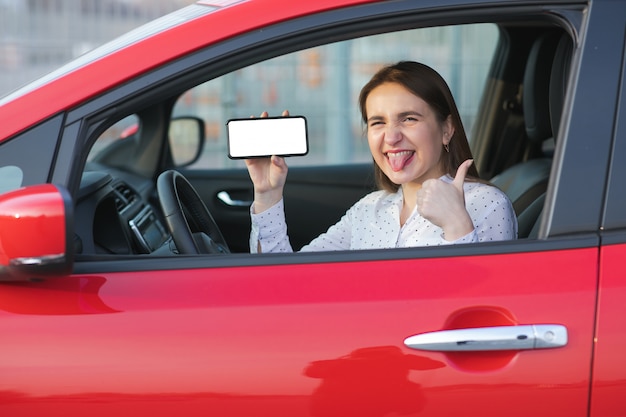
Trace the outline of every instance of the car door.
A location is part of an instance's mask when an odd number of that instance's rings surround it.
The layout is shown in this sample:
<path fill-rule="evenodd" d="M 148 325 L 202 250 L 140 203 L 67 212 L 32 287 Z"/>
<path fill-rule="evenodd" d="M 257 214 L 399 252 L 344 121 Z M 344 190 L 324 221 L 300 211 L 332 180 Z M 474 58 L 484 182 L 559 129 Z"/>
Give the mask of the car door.
<path fill-rule="evenodd" d="M 469 249 L 448 249 L 445 256 L 436 256 L 437 250 L 406 250 L 390 259 L 377 252 L 350 255 L 267 255 L 252 266 L 236 266 L 236 259 L 206 269 L 206 262 L 189 258 L 161 261 L 156 269 L 131 272 L 105 272 L 130 268 L 116 262 L 78 267 L 75 275 L 39 283 L 3 284 L 0 301 L 0 330 L 4 335 L 1 360 L 3 396 L 0 406 L 3 415 L 61 416 L 140 415 L 313 416 L 412 415 L 445 416 L 456 414 L 472 416 L 587 415 L 598 253 L 592 241 L 575 244 L 561 242 L 563 249 L 551 250 L 555 243 L 536 243 L 524 253 L 518 244 Z M 423 333 L 469 328 L 479 329 L 493 326 L 513 331 L 513 343 L 495 351 L 481 351 L 481 344 L 460 351 L 454 348 L 472 341 L 459 334 L 450 351 L 417 350 L 407 346 L 404 339 Z M 525 342 L 537 336 L 548 339 L 558 326 L 565 326 L 568 340 L 556 340 L 565 346 L 544 349 Z M 498 336 L 498 329 L 482 329 L 482 336 Z M 527 326 L 548 325 L 536 335 Z"/>

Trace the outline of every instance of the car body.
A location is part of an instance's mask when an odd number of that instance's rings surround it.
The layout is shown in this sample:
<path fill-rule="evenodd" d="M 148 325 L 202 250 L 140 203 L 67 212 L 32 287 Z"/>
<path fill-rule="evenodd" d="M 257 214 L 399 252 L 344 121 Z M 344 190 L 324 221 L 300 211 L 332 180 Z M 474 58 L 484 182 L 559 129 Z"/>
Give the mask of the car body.
<path fill-rule="evenodd" d="M 291 416 L 617 416 L 626 414 L 626 367 L 620 351 L 626 339 L 626 263 L 626 199 L 621 183 L 626 176 L 625 0 L 426 1 L 322 0 L 308 3 L 278 0 L 200 1 L 89 53 L 48 76 L 0 100 L 0 414 L 6 416 L 150 415 Z M 308 117 L 318 107 L 343 112 L 345 95 L 332 95 L 326 106 L 316 106 L 317 88 L 329 76 L 315 64 L 281 72 L 272 60 L 286 57 L 321 59 L 317 48 L 330 44 L 335 72 L 354 67 L 357 52 L 364 56 L 362 77 L 348 80 L 358 89 L 379 64 L 366 58 L 392 49 L 372 42 L 346 52 L 340 42 L 395 33 L 394 44 L 407 59 L 417 59 L 423 49 L 440 58 L 440 45 L 453 45 L 449 79 L 472 72 L 461 58 L 487 69 L 473 96 L 470 82 L 455 97 L 476 96 L 471 145 L 480 174 L 512 194 L 534 174 L 543 174 L 540 193 L 518 210 L 520 224 L 528 225 L 517 240 L 440 247 L 259 255 L 248 254 L 250 181 L 242 165 L 228 166 L 225 149 L 212 143 L 210 127 L 269 108 L 275 114 L 287 105 Z M 284 196 L 292 243 L 296 249 L 334 223 L 351 204 L 373 188 L 368 155 L 355 162 L 291 167 Z M 231 253 L 191 253 L 172 246 L 172 232 L 162 213 L 161 173 L 174 171 L 185 176 L 219 226 Z M 486 49 L 490 59 L 474 61 L 453 44 L 469 40 L 477 25 L 489 25 L 490 48 L 479 34 L 472 53 Z M 216 96 L 227 111 L 195 114 L 189 101 L 210 103 Z M 533 127 L 548 122 L 549 139 L 533 142 Z M 291 91 L 279 82 L 288 78 L 306 84 L 306 93 Z M 354 150 L 331 147 L 342 140 L 335 136 L 327 144 L 330 156 Z M 217 96 L 206 83 L 226 77 Z M 233 94 L 231 79 L 251 79 Z M 535 106 L 529 89 L 550 99 Z M 348 85 L 341 80 L 324 91 L 337 92 Z M 341 113 L 339 132 L 350 119 L 358 116 Z M 551 39 L 551 49 L 543 51 L 543 39 Z M 269 70 L 254 65 L 270 61 Z"/>

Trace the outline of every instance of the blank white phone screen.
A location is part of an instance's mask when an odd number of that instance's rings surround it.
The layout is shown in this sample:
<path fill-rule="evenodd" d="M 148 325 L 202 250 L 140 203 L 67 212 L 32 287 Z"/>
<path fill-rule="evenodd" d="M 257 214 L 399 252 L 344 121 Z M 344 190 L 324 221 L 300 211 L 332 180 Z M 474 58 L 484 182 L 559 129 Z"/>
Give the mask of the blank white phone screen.
<path fill-rule="evenodd" d="M 265 118 L 243 119 L 233 119 L 228 121 L 227 126 L 228 135 L 229 157 L 234 159 L 260 157 L 275 155 L 282 156 L 290 156 L 305 155 L 308 151 L 308 145 L 306 119 L 301 116 L 292 116 L 288 117 Z"/>

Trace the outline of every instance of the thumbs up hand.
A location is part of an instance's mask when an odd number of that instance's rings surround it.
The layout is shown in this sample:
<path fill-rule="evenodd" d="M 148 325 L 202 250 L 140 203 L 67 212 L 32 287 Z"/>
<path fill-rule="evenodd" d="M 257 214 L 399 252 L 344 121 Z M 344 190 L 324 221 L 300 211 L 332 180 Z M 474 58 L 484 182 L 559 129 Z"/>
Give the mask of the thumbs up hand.
<path fill-rule="evenodd" d="M 449 241 L 454 241 L 470 233 L 474 228 L 472 221 L 465 207 L 464 191 L 463 187 L 468 170 L 474 160 L 466 160 L 458 167 L 456 175 L 452 183 L 448 183 L 439 179 L 429 179 L 423 183 L 421 189 L 417 191 L 417 211 L 425 218 L 434 224 L 442 228 L 444 232 L 444 238 Z"/>

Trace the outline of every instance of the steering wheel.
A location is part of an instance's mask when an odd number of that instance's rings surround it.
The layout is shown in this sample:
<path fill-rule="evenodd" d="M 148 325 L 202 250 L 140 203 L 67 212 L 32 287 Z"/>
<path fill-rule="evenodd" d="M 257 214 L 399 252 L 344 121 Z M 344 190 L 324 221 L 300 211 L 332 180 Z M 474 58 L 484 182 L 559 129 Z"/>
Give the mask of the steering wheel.
<path fill-rule="evenodd" d="M 230 253 L 228 246 L 220 230 L 209 211 L 196 191 L 184 176 L 175 170 L 169 170 L 160 174 L 157 180 L 157 189 L 160 205 L 162 209 L 168 229 L 179 253 L 185 254 Z"/>

